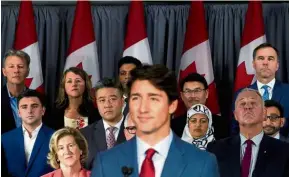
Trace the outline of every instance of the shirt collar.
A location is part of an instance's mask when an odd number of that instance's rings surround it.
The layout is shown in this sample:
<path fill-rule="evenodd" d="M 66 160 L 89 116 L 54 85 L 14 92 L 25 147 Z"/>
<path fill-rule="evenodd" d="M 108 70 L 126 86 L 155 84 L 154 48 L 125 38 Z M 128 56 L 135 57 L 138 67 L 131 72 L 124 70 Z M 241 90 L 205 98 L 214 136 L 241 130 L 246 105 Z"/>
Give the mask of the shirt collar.
<path fill-rule="evenodd" d="M 9 98 L 14 98 L 16 97 L 12 96 L 8 88 L 8 85 L 6 84 L 8 94 Z M 26 86 L 25 86 L 22 92 L 24 92 L 26 90 Z"/>
<path fill-rule="evenodd" d="M 262 130 L 260 133 L 252 138 L 250 139 L 253 141 L 255 145 L 255 146 L 259 146 L 264 135 L 264 133 Z M 241 145 L 243 145 L 247 139 L 247 138 L 240 133 L 241 143 Z"/>
<path fill-rule="evenodd" d="M 257 84 L 258 90 L 261 90 L 263 88 L 261 87 L 265 85 L 269 86 L 269 89 L 272 89 L 273 88 L 276 81 L 275 77 L 274 79 L 271 80 L 268 84 L 264 84 L 260 82 L 257 80 Z"/>
<path fill-rule="evenodd" d="M 158 154 L 164 157 L 167 157 L 171 143 L 173 139 L 173 134 L 171 129 L 169 135 L 153 146 L 151 146 L 142 140 L 138 137 L 136 135 L 137 147 L 137 151 L 138 157 L 143 156 L 145 156 L 146 151 L 150 148 L 151 148 L 157 151 Z"/>
<path fill-rule="evenodd" d="M 120 130 L 120 127 L 123 121 L 124 117 L 122 114 L 122 117 L 120 121 L 115 125 L 113 126 L 117 128 L 117 130 Z M 105 131 L 107 130 L 107 128 L 111 127 L 103 118 L 103 122 Z"/>
<path fill-rule="evenodd" d="M 279 139 L 280 139 L 280 133 L 278 132 L 274 137 L 274 138 Z"/>
<path fill-rule="evenodd" d="M 42 127 L 42 123 L 37 127 L 36 128 L 36 129 L 32 131 L 31 136 L 32 134 L 31 138 L 33 138 L 37 136 L 39 132 L 41 127 Z M 22 123 L 22 128 L 24 136 L 26 133 L 29 137 L 29 134 L 25 127 L 24 127 Z"/>

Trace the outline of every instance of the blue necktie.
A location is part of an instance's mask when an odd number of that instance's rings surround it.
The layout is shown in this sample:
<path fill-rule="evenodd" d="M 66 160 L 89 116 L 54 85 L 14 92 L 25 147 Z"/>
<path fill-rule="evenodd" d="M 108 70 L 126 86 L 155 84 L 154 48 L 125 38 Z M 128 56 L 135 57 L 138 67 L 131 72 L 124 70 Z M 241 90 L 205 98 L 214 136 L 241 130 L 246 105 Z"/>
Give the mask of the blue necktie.
<path fill-rule="evenodd" d="M 268 90 L 269 86 L 265 85 L 264 85 L 260 88 L 264 89 L 264 91 L 263 96 L 262 96 L 264 101 L 269 100 L 269 91 Z"/>

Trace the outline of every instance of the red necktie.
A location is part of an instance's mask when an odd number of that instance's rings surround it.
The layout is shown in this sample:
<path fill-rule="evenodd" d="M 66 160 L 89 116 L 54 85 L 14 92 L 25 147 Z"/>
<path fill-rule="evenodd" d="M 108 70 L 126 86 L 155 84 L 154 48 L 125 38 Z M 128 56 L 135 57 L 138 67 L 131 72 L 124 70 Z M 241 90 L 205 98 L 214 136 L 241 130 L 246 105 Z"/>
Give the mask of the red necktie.
<path fill-rule="evenodd" d="M 242 162 L 242 177 L 249 177 L 250 167 L 251 162 L 252 150 L 252 144 L 254 144 L 254 142 L 253 141 L 249 139 L 250 140 L 246 140 L 245 142 L 247 145 L 246 147 L 244 156 Z"/>
<path fill-rule="evenodd" d="M 142 164 L 141 171 L 139 177 L 155 177 L 155 170 L 154 165 L 152 159 L 152 158 L 156 151 L 153 149 L 148 149 L 146 152 L 146 156 Z"/>

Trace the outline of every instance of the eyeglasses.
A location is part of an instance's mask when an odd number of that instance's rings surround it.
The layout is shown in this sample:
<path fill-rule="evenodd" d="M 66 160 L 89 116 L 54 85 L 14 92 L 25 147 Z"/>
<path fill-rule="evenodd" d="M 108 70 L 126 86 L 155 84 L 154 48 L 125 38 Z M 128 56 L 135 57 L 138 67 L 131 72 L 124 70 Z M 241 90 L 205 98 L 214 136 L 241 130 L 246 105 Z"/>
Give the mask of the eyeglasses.
<path fill-rule="evenodd" d="M 183 91 L 182 91 L 185 95 L 189 95 L 193 93 L 196 95 L 201 93 L 203 91 L 207 89 L 204 89 L 198 88 L 193 90 L 187 89 Z"/>
<path fill-rule="evenodd" d="M 279 116 L 275 115 L 276 116 L 266 116 L 267 119 L 270 119 L 270 121 L 275 122 L 279 119 L 283 117 Z"/>
<path fill-rule="evenodd" d="M 129 126 L 125 127 L 126 130 L 131 134 L 136 134 L 136 126 Z"/>

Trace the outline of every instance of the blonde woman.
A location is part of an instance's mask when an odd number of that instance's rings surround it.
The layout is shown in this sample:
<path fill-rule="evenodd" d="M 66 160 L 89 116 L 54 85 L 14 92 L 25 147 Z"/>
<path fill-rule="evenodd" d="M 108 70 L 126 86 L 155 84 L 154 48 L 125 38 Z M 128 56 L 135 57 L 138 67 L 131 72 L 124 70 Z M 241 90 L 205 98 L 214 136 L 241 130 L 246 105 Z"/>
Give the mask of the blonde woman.
<path fill-rule="evenodd" d="M 90 171 L 83 169 L 82 165 L 87 157 L 88 153 L 88 149 L 86 140 L 78 130 L 73 128 L 66 127 L 59 130 L 55 132 L 52 136 L 50 140 L 49 148 L 50 152 L 48 154 L 48 162 L 52 168 L 57 169 L 52 172 L 42 176 L 43 177 L 90 177 Z"/>

